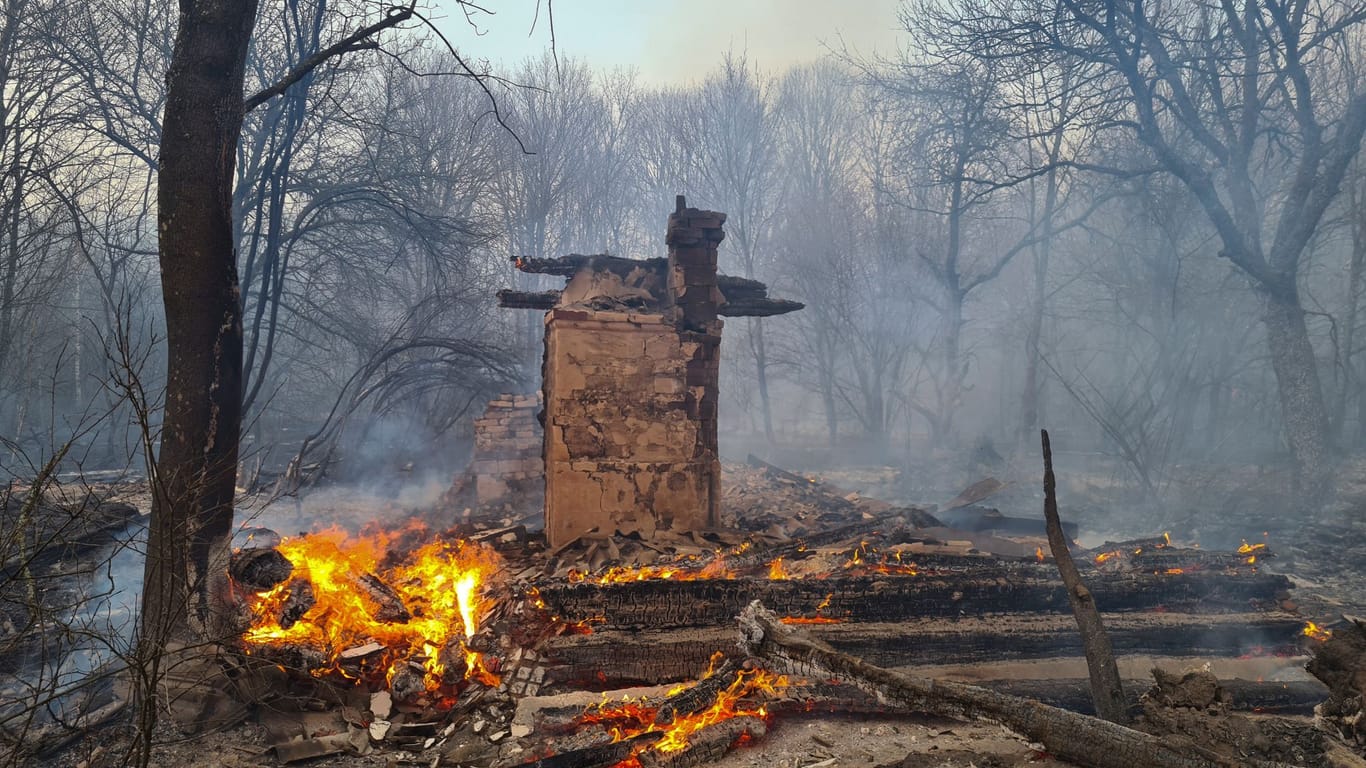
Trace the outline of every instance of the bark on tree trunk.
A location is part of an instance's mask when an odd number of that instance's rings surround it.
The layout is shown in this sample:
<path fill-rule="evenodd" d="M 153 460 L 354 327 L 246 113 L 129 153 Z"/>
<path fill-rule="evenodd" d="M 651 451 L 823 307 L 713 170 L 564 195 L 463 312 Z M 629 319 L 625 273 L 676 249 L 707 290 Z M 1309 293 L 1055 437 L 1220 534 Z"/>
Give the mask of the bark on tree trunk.
<path fill-rule="evenodd" d="M 226 629 L 224 611 L 240 420 L 242 348 L 241 309 L 232 223 L 232 189 L 237 143 L 242 125 L 244 64 L 257 10 L 257 0 L 181 0 L 177 36 L 168 75 L 158 183 L 159 258 L 167 329 L 168 374 L 163 425 L 153 495 L 143 600 L 142 641 L 149 650 L 216 641 Z"/>
<path fill-rule="evenodd" d="M 1312 508 L 1327 497 L 1331 470 L 1328 440 L 1328 421 L 1314 354 L 1309 338 L 1303 310 L 1296 299 L 1272 295 L 1267 297 L 1264 316 L 1272 365 L 1276 376 L 1286 438 L 1297 466 L 1301 495 L 1307 508 Z"/>

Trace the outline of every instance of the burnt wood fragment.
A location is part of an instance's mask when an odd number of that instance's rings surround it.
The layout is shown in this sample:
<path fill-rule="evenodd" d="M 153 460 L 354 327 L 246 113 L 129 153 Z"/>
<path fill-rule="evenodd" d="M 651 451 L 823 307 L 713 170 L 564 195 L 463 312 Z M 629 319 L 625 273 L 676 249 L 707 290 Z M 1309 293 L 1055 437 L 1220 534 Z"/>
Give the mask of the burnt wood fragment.
<path fill-rule="evenodd" d="M 668 753 L 646 750 L 638 756 L 642 768 L 689 768 L 693 766 L 710 765 L 720 758 L 743 737 L 760 738 L 766 733 L 766 725 L 761 718 L 750 716 L 738 716 L 704 727 L 689 736 L 687 749 L 677 752 Z"/>
<path fill-rule="evenodd" d="M 554 754 L 518 764 L 509 768 L 606 768 L 617 764 L 630 757 L 633 752 L 661 738 L 662 733 L 652 732 L 608 744 L 600 744 Z"/>
<path fill-rule="evenodd" d="M 352 577 L 354 581 L 372 602 L 374 607 L 370 615 L 377 621 L 388 623 L 406 623 L 412 618 L 412 614 L 404 604 L 400 595 L 371 572 Z"/>
<path fill-rule="evenodd" d="M 274 548 L 253 547 L 238 550 L 230 556 L 229 573 L 234 582 L 254 592 L 263 592 L 271 589 L 289 579 L 293 571 L 293 565 L 284 555 Z"/>
<path fill-rule="evenodd" d="M 501 289 L 495 294 L 501 308 L 550 310 L 560 302 L 561 290 L 551 290 L 536 292 L 519 291 L 508 289 Z"/>
<path fill-rule="evenodd" d="M 719 695 L 735 682 L 736 667 L 732 660 L 727 659 L 711 674 L 690 687 L 666 698 L 657 711 L 654 721 L 656 725 L 670 725 L 680 717 L 684 717 L 706 709 L 715 703 Z"/>
<path fill-rule="evenodd" d="M 278 621 L 279 628 L 287 630 L 299 621 L 316 603 L 316 595 L 311 582 L 301 578 L 296 578 L 287 585 L 287 595 L 283 601 Z"/>

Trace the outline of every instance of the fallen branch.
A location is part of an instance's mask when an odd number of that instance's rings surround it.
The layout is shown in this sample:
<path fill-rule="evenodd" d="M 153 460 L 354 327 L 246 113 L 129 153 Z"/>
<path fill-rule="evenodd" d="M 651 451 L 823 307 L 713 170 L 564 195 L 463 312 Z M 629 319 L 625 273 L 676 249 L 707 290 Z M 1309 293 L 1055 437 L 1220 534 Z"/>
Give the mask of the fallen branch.
<path fill-rule="evenodd" d="M 1087 661 L 1092 697 L 1098 716 L 1111 722 L 1122 724 L 1128 723 L 1129 719 L 1123 688 L 1109 637 L 1105 631 L 1094 597 L 1082 581 L 1062 529 L 1057 506 L 1056 487 L 1049 436 L 1046 430 L 1041 430 L 1042 449 L 1044 465 L 1045 520 L 1050 550 L 1066 590 L 1082 639 L 1083 650 Z"/>
<path fill-rule="evenodd" d="M 739 616 L 742 651 L 769 661 L 791 673 L 807 677 L 835 676 L 863 687 L 886 701 L 918 712 L 964 720 L 983 719 L 997 722 L 1037 743 L 1056 756 L 1092 768 L 1268 768 L 1285 764 L 1241 758 L 1227 758 L 1195 743 L 1173 737 L 1159 738 L 1118 724 L 961 683 L 910 676 L 873 666 L 809 637 L 805 632 L 782 624 L 777 617 L 755 601 Z"/>

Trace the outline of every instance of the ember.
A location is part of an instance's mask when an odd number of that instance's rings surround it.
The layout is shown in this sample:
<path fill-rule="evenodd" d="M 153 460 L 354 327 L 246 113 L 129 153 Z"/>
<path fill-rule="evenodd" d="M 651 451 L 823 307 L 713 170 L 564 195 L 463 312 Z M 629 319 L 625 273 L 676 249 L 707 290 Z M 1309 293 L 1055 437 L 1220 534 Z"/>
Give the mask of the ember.
<path fill-rule="evenodd" d="M 268 647 L 302 646 L 320 651 L 325 663 L 309 671 L 316 675 L 334 673 L 355 679 L 358 675 L 353 664 L 343 669 L 343 661 L 366 660 L 360 677 L 390 680 L 414 664 L 422 668 L 424 689 L 434 691 L 463 679 L 476 679 L 488 685 L 497 685 L 499 679 L 481 653 L 466 645 L 479 629 L 480 619 L 487 607 L 483 591 L 501 565 L 497 554 L 475 543 L 424 536 L 430 542 L 403 556 L 388 550 L 397 538 L 423 532 L 412 527 L 399 533 L 352 538 L 338 528 L 281 541 L 277 550 L 294 565 L 294 579 L 258 594 L 251 600 L 252 624 L 242 637 L 247 646 Z M 296 594 L 303 589 L 312 593 L 302 613 L 294 606 Z M 357 656 L 353 649 L 368 647 L 374 650 Z"/>

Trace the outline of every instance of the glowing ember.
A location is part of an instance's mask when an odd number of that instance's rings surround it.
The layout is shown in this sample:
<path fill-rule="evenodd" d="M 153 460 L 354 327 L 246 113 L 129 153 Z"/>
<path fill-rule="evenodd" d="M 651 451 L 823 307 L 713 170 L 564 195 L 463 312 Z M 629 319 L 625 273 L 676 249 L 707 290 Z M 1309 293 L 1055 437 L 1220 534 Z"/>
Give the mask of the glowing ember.
<path fill-rule="evenodd" d="M 818 616 L 809 617 L 789 616 L 785 616 L 780 618 L 781 623 L 788 625 L 822 625 L 843 623 L 843 620 L 838 618 Z"/>
<path fill-rule="evenodd" d="M 1112 551 L 1100 554 L 1095 557 L 1095 561 L 1097 564 L 1101 564 L 1111 559 L 1122 555 L 1121 550 L 1112 550 Z"/>
<path fill-rule="evenodd" d="M 283 541 L 277 548 L 294 566 L 293 579 L 251 599 L 252 625 L 242 636 L 248 646 L 302 646 L 321 651 L 328 663 L 312 671 L 315 675 L 335 672 L 354 678 L 355 672 L 341 669 L 341 652 L 374 642 L 383 647 L 369 675 L 390 679 L 411 661 L 423 669 L 426 689 L 439 690 L 453 661 L 465 667 L 460 677 L 497 685 L 499 679 L 482 656 L 465 644 L 478 630 L 480 617 L 488 606 L 483 589 L 501 564 L 494 551 L 462 540 L 446 540 L 426 533 L 419 524 L 395 533 L 379 533 L 353 539 L 337 528 Z M 316 602 L 293 623 L 282 627 L 280 619 L 292 586 L 304 582 L 310 585 Z M 401 556 L 387 550 L 400 536 L 427 542 L 412 552 Z"/>
<path fill-rule="evenodd" d="M 1302 630 L 1302 634 L 1307 637 L 1320 641 L 1326 641 L 1332 637 L 1332 631 L 1320 627 L 1310 620 Z"/>
<path fill-rule="evenodd" d="M 703 728 L 737 717 L 747 716 L 768 719 L 768 714 L 763 705 L 755 702 L 755 698 L 780 695 L 791 684 L 787 676 L 774 674 L 762 669 L 735 671 L 735 679 L 716 698 L 710 706 L 693 714 L 679 715 L 671 724 L 660 724 L 655 722 L 661 707 L 642 699 L 623 698 L 620 702 L 605 702 L 592 708 L 581 717 L 580 723 L 601 724 L 616 742 L 647 733 L 664 733 L 663 738 L 649 746 L 641 748 L 664 753 L 676 753 L 689 748 L 689 738 Z M 680 686 L 670 691 L 662 702 L 691 688 Z M 634 756 L 618 765 L 631 765 L 636 763 Z"/>

